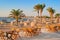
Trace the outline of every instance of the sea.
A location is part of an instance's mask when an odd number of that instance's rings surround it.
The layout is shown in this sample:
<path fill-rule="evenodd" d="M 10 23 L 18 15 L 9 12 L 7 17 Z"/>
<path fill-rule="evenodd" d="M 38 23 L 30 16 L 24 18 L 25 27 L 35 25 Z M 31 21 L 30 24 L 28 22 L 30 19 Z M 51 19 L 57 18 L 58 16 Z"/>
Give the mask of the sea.
<path fill-rule="evenodd" d="M 0 17 L 0 21 L 6 22 L 10 22 L 16 19 L 13 18 L 5 17 Z M 21 19 L 17 20 L 19 21 L 23 21 L 32 20 L 34 18 L 23 18 Z"/>
<path fill-rule="evenodd" d="M 10 21 L 14 20 L 14 18 L 2 17 L 0 17 L 0 21 L 8 22 L 12 22 Z"/>

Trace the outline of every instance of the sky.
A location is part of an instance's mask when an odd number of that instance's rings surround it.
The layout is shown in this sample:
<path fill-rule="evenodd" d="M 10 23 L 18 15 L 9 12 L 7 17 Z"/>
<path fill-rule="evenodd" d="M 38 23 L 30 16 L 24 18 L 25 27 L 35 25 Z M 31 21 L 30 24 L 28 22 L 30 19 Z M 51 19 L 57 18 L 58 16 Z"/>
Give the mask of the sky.
<path fill-rule="evenodd" d="M 35 12 L 33 7 L 37 4 L 41 4 L 45 3 L 46 6 L 43 11 L 42 15 L 49 15 L 49 14 L 46 9 L 49 7 L 53 7 L 51 8 L 55 9 L 56 13 L 60 13 L 60 0 L 0 0 L 0 17 L 5 17 L 10 16 L 8 15 L 12 13 L 10 11 L 13 9 L 19 9 L 23 10 L 24 14 L 28 16 L 37 16 L 37 12 Z"/>

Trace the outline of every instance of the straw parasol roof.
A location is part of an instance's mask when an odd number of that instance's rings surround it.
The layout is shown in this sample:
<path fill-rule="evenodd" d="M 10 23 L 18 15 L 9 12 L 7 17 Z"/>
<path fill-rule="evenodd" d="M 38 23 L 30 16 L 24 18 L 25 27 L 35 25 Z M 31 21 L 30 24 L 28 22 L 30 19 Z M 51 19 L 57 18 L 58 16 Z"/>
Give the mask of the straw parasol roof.
<path fill-rule="evenodd" d="M 21 30 L 18 28 L 16 28 L 16 31 L 19 32 Z"/>
<path fill-rule="evenodd" d="M 17 28 L 11 28 L 12 32 L 13 31 Z"/>

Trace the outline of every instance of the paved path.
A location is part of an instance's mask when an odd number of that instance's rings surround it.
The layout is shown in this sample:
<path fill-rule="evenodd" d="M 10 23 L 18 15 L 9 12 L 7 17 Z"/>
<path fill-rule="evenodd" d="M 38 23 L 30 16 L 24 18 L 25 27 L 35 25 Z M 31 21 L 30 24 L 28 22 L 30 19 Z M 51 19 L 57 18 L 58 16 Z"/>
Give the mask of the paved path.
<path fill-rule="evenodd" d="M 58 33 L 41 33 L 40 35 L 29 38 L 20 38 L 16 40 L 60 40 L 60 32 Z"/>

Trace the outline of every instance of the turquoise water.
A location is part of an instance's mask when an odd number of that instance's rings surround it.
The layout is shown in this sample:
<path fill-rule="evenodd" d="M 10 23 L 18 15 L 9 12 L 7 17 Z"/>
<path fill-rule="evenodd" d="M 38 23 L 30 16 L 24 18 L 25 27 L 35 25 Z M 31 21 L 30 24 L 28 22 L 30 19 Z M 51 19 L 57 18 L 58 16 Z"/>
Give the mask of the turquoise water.
<path fill-rule="evenodd" d="M 13 18 L 3 17 L 0 17 L 0 21 L 9 22 L 10 22 L 16 19 Z M 19 19 L 20 22 L 20 20 L 27 21 L 27 19 L 32 20 L 34 18 L 21 18 L 23 19 Z"/>
<path fill-rule="evenodd" d="M 5 21 L 9 22 L 13 20 L 14 20 L 14 18 L 2 17 L 0 17 L 0 21 Z"/>

